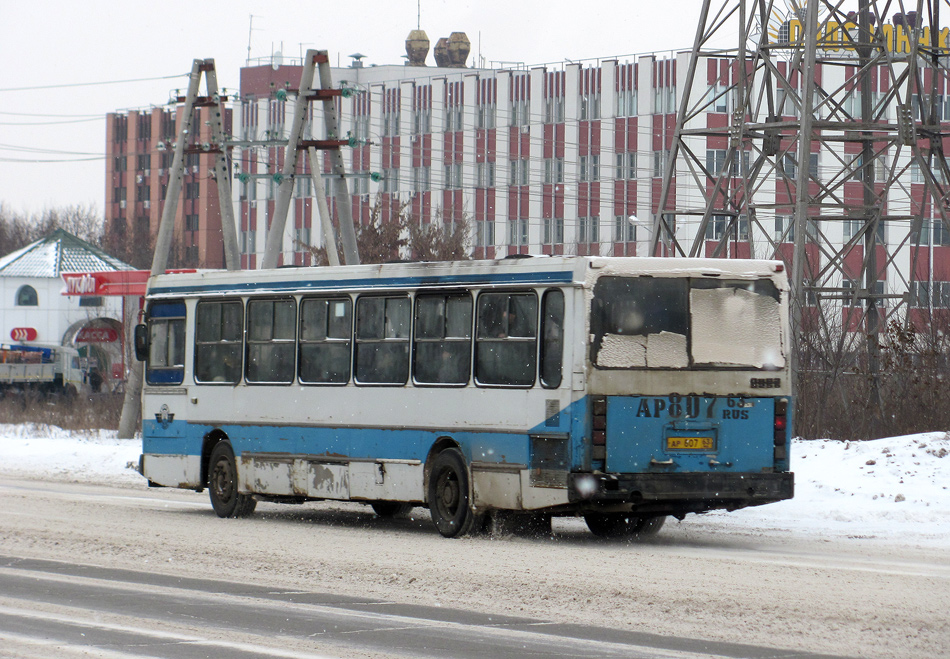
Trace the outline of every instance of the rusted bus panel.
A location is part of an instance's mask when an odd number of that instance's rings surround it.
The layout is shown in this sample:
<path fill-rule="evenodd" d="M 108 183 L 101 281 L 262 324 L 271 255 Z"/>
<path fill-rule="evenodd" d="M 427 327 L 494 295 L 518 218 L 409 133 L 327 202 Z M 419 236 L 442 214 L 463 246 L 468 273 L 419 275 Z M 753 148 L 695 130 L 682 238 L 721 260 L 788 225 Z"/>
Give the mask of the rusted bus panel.
<path fill-rule="evenodd" d="M 339 499 L 349 499 L 349 472 L 347 463 L 335 463 L 331 464 L 312 462 L 307 462 L 308 486 L 307 495 L 316 498 Z"/>
<path fill-rule="evenodd" d="M 400 462 L 380 461 L 378 462 L 350 462 L 349 467 L 349 495 L 351 499 L 407 501 L 424 501 L 423 487 L 424 475 L 424 466 L 419 462 Z"/>
<path fill-rule="evenodd" d="M 153 484 L 179 488 L 192 489 L 201 487 L 201 460 L 199 455 L 159 455 L 145 453 L 143 457 L 143 475 Z"/>
<path fill-rule="evenodd" d="M 293 458 L 271 457 L 263 458 L 250 455 L 242 455 L 240 459 L 239 474 L 239 491 L 278 496 L 294 496 L 294 492 L 292 472 Z"/>
<path fill-rule="evenodd" d="M 522 509 L 521 479 L 520 474 L 524 470 L 522 465 L 507 465 L 495 463 L 472 463 L 471 468 L 474 507 L 478 510 L 501 509 L 518 510 Z"/>

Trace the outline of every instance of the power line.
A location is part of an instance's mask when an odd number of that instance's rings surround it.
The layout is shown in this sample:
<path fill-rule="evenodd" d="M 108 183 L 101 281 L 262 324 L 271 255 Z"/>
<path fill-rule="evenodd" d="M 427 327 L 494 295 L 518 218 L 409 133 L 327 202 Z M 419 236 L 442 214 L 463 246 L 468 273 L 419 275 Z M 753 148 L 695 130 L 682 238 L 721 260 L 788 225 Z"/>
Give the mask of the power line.
<path fill-rule="evenodd" d="M 105 115 L 91 118 L 79 119 L 73 119 L 58 121 L 30 122 L 0 122 L 0 125 L 11 126 L 41 126 L 84 123 L 105 120 Z"/>
<path fill-rule="evenodd" d="M 7 163 L 69 163 L 91 161 L 104 160 L 106 156 L 97 156 L 95 157 L 68 159 L 27 159 L 5 158 L 0 158 L 0 162 Z"/>
<path fill-rule="evenodd" d="M 0 111 L 0 115 L 11 116 L 36 117 L 74 118 L 98 118 L 104 116 L 101 114 L 50 114 L 38 113 L 8 112 Z"/>
<path fill-rule="evenodd" d="M 175 75 L 147 78 L 130 79 L 79 83 L 71 83 L 10 88 L 0 88 L 0 92 L 14 92 L 56 89 L 121 84 L 166 80 L 187 77 L 189 73 L 184 73 Z"/>

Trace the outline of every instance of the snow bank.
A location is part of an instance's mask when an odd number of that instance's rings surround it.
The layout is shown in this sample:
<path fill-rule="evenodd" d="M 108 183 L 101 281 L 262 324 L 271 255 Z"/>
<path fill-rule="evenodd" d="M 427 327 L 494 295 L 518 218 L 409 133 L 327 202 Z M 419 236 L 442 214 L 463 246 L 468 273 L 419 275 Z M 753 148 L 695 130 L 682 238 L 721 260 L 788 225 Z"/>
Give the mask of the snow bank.
<path fill-rule="evenodd" d="M 687 522 L 707 526 L 758 531 L 808 533 L 824 536 L 889 539 L 950 547 L 950 433 L 929 433 L 861 442 L 831 440 L 795 441 L 792 448 L 792 467 L 796 475 L 796 497 L 789 501 L 732 512 L 717 512 L 687 518 Z M 30 478 L 118 484 L 143 484 L 142 478 L 128 465 L 137 463 L 141 448 L 140 440 L 118 440 L 114 431 L 69 432 L 55 427 L 0 424 L 0 474 Z"/>

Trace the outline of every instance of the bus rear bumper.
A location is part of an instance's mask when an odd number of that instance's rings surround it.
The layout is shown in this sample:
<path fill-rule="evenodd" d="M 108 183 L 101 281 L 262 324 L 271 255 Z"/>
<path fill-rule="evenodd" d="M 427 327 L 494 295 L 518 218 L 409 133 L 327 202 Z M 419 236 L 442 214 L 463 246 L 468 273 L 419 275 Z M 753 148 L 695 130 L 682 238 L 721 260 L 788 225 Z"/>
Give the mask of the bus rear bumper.
<path fill-rule="evenodd" d="M 732 510 L 790 499 L 794 494 L 794 474 L 790 472 L 776 473 L 743 473 L 739 474 L 691 472 L 687 473 L 605 474 L 573 473 L 569 475 L 568 486 L 570 503 L 581 506 L 587 503 L 593 509 L 613 508 L 648 513 L 677 515 L 720 509 Z"/>

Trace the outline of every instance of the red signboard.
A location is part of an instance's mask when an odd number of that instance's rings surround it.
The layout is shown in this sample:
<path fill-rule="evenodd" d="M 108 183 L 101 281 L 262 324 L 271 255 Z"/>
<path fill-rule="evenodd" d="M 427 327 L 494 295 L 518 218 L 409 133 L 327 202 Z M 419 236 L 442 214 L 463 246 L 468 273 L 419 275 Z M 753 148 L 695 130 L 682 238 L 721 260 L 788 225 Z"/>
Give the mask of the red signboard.
<path fill-rule="evenodd" d="M 131 270 L 127 271 L 110 271 L 79 273 L 63 273 L 62 277 L 66 285 L 63 295 L 70 296 L 104 296 L 108 295 L 121 296 L 144 296 L 150 272 L 146 270 Z M 166 273 L 173 273 L 196 272 L 192 269 L 165 270 Z"/>
<path fill-rule="evenodd" d="M 80 330 L 75 339 L 75 343 L 110 343 L 118 340 L 118 333 L 113 328 L 93 327 L 85 327 Z"/>
<path fill-rule="evenodd" d="M 34 341 L 37 337 L 37 331 L 35 328 L 27 327 L 20 327 L 16 328 L 13 328 L 10 333 L 11 339 L 15 341 Z"/>

